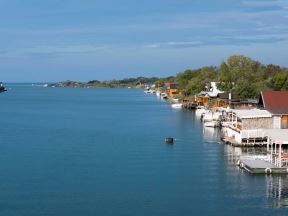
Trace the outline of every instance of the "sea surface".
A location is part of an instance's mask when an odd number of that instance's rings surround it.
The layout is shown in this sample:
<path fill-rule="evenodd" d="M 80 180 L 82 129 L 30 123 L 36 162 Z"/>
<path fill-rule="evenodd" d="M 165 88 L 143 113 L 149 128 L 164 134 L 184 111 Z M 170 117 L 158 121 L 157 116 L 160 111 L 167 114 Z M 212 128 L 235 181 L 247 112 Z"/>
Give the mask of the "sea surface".
<path fill-rule="evenodd" d="M 279 176 L 251 175 L 235 166 L 236 155 L 256 151 L 253 149 L 243 150 L 230 147 L 219 142 L 219 133 L 215 130 L 204 130 L 200 121 L 195 116 L 193 112 L 174 110 L 164 101 L 159 100 L 156 96 L 144 94 L 142 89 L 93 89 L 51 88 L 33 87 L 29 84 L 10 84 L 8 92 L 0 94 L 0 215 L 7 216 L 113 216 L 163 216 L 220 215 L 288 215 L 288 179 L 286 175 Z M 176 137 L 175 145 L 164 144 L 164 138 L 168 136 Z"/>

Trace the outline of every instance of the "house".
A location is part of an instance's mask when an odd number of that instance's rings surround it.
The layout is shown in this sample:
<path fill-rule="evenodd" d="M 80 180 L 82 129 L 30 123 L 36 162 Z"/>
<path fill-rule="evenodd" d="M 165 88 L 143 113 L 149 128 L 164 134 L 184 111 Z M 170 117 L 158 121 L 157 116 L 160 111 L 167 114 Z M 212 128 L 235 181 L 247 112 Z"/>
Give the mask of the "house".
<path fill-rule="evenodd" d="M 213 107 L 223 107 L 228 106 L 229 98 L 229 94 L 222 91 L 221 91 L 217 88 L 218 82 L 211 82 L 205 86 L 205 91 L 201 91 L 200 93 L 195 96 L 195 102 L 196 102 L 200 105 L 205 106 L 209 104 Z"/>
<path fill-rule="evenodd" d="M 227 107 L 229 104 L 229 95 L 228 93 L 210 92 L 203 91 L 196 95 L 195 98 L 195 102 L 196 102 L 200 105 L 204 106 L 209 105 L 214 108 L 219 107 Z"/>
<path fill-rule="evenodd" d="M 252 99 L 241 100 L 237 99 L 233 99 L 230 104 L 231 106 L 231 108 L 236 109 L 250 109 L 257 108 L 258 106 L 258 100 Z"/>
<path fill-rule="evenodd" d="M 265 133 L 264 129 L 273 129 L 274 126 L 273 121 L 273 117 L 271 113 L 267 110 L 255 109 L 251 109 L 247 110 L 233 110 L 227 114 L 228 127 L 224 128 L 225 137 L 226 137 L 236 144 L 242 145 L 243 144 L 263 144 L 267 142 L 267 136 Z"/>
<path fill-rule="evenodd" d="M 265 109 L 272 113 L 273 117 L 273 124 L 274 128 L 281 129 L 287 129 L 288 127 L 288 91 L 262 91 L 259 100 L 258 104 L 259 108 Z"/>
<path fill-rule="evenodd" d="M 164 83 L 164 84 L 166 91 L 166 93 L 168 97 L 169 98 L 173 98 L 179 96 L 181 94 L 178 88 L 178 85 L 175 83 L 169 82 L 168 82 Z"/>

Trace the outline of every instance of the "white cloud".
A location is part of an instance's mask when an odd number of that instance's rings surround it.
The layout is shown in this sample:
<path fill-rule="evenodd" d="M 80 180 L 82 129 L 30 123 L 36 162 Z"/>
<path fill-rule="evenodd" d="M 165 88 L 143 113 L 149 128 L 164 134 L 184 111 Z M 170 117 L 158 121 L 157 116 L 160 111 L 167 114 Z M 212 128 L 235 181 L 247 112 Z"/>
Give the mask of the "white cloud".
<path fill-rule="evenodd" d="M 38 46 L 25 48 L 21 48 L 13 50 L 4 51 L 0 51 L 0 57 L 17 57 L 33 55 L 55 55 L 72 54 L 91 53 L 98 52 L 102 50 L 104 50 L 108 47 L 103 46 L 87 45 L 71 45 L 69 46 Z"/>
<path fill-rule="evenodd" d="M 244 0 L 243 2 L 242 0 L 242 5 L 246 6 L 259 7 L 259 6 L 261 7 L 265 6 L 263 7 L 274 6 L 283 6 L 283 4 L 286 3 L 280 0 Z"/>
<path fill-rule="evenodd" d="M 169 42 L 165 42 L 155 43 L 145 45 L 146 48 L 154 48 L 171 47 L 183 47 L 194 46 L 201 45 L 201 42 L 199 41 L 190 41 L 186 42 L 188 41 L 183 42 L 185 41 L 181 41 L 175 42 L 177 41 L 173 41 Z"/>

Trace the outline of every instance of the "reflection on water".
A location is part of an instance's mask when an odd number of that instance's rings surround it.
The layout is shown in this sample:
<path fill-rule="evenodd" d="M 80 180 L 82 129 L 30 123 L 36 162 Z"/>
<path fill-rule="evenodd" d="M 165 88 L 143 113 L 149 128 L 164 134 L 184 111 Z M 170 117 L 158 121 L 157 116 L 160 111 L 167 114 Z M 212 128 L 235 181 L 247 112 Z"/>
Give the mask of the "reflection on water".
<path fill-rule="evenodd" d="M 216 142 L 220 141 L 221 133 L 221 131 L 219 129 L 215 128 L 207 127 L 203 127 L 203 137 L 205 141 L 212 142 Z"/>
<path fill-rule="evenodd" d="M 286 175 L 272 176 L 268 176 L 267 174 L 266 179 L 266 185 L 267 203 L 267 207 L 277 208 L 286 207 L 287 209 L 288 205 L 288 178 Z"/>
<path fill-rule="evenodd" d="M 266 208 L 288 208 L 288 175 L 270 175 L 256 176 L 254 177 L 263 177 L 264 181 L 263 182 L 267 185 L 263 185 L 263 187 L 266 187 Z M 268 155 L 265 147 L 261 148 L 250 147 L 246 148 L 235 147 L 228 145 L 223 144 L 224 150 L 224 156 L 229 166 L 234 167 L 240 172 L 244 172 L 244 175 L 252 175 L 238 168 L 236 164 L 240 157 L 249 157 L 253 156 L 259 157 Z M 221 142 L 221 133 L 220 129 L 208 128 L 203 127 L 203 138 L 208 142 Z"/>

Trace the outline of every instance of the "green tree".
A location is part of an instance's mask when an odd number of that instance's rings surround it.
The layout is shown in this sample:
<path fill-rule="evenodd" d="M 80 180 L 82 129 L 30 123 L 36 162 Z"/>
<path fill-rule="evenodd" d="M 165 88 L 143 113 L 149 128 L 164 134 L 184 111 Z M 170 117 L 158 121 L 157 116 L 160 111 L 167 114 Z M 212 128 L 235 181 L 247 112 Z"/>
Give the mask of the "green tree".
<path fill-rule="evenodd" d="M 288 84 L 288 73 L 283 72 L 281 73 L 277 73 L 273 75 L 270 81 L 270 86 L 272 89 L 277 91 L 282 90 L 287 90 Z"/>

